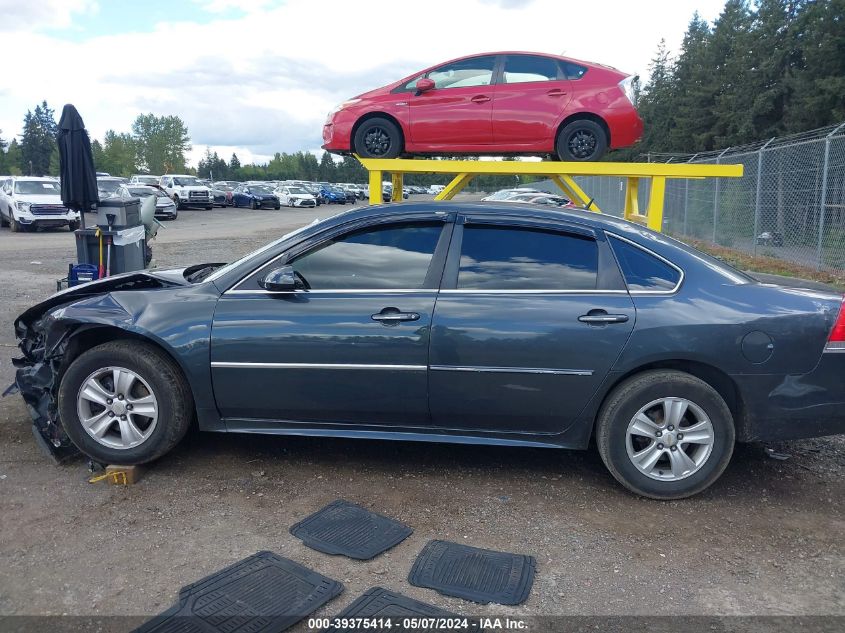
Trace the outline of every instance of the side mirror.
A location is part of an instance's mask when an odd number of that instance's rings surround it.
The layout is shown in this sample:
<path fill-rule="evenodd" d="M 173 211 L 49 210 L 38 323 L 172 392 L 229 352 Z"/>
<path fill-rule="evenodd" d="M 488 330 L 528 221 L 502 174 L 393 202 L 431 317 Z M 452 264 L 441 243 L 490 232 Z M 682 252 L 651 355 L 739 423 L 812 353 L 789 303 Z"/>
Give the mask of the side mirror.
<path fill-rule="evenodd" d="M 263 277 L 258 283 L 263 289 L 274 292 L 292 291 L 298 287 L 297 280 L 292 266 L 284 266 L 272 270 Z"/>
<path fill-rule="evenodd" d="M 416 88 L 419 93 L 423 93 L 431 90 L 435 88 L 435 82 L 428 78 L 421 78 L 415 83 Z"/>

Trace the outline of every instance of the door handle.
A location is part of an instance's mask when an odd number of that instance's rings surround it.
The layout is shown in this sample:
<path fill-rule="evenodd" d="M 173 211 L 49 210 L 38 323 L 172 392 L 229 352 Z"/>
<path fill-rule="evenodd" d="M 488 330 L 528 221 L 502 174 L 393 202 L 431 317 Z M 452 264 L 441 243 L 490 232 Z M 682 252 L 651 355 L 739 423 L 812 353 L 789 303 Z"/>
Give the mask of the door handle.
<path fill-rule="evenodd" d="M 609 314 L 603 310 L 591 310 L 588 314 L 579 316 L 578 321 L 583 323 L 599 325 L 615 323 L 626 323 L 629 319 L 628 315 L 622 314 Z"/>
<path fill-rule="evenodd" d="M 547 92 L 547 95 L 550 96 L 556 97 L 560 96 L 564 96 L 567 94 L 566 91 L 558 89 L 552 89 Z"/>
<path fill-rule="evenodd" d="M 474 103 L 484 103 L 488 102 L 492 99 L 491 98 L 485 95 L 477 95 L 473 97 L 472 96 L 471 101 Z"/>
<path fill-rule="evenodd" d="M 420 314 L 413 312 L 401 312 L 396 308 L 391 307 L 387 308 L 384 308 L 381 312 L 371 315 L 371 319 L 375 321 L 381 322 L 386 325 L 393 324 L 404 321 L 416 321 L 420 319 Z"/>

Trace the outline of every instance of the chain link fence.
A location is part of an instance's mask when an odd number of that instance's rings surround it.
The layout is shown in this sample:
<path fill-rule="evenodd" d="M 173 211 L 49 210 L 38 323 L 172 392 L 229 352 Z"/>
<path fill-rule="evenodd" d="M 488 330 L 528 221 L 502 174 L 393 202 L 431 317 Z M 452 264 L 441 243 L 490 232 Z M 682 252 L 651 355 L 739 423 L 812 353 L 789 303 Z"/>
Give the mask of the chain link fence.
<path fill-rule="evenodd" d="M 813 131 L 717 152 L 689 155 L 665 154 L 648 154 L 649 162 L 720 164 L 744 164 L 743 178 L 667 179 L 664 208 L 663 231 L 681 238 L 689 237 L 752 254 L 770 256 L 820 270 L 839 271 L 845 269 L 845 123 Z M 605 213 L 621 216 L 624 208 L 625 179 L 614 177 L 577 177 L 576 181 Z M 644 179 L 639 190 L 640 209 L 646 209 L 649 195 L 648 179 Z"/>

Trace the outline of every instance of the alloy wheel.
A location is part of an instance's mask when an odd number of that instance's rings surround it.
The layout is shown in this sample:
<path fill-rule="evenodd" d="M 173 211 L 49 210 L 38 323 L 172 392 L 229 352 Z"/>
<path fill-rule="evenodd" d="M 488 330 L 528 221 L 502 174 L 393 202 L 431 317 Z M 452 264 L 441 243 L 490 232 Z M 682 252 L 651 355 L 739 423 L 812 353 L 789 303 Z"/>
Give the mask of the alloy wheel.
<path fill-rule="evenodd" d="M 382 156 L 389 152 L 391 145 L 391 140 L 387 131 L 383 128 L 379 126 L 374 126 L 368 130 L 364 137 L 364 143 L 365 147 L 370 154 L 376 156 Z"/>
<path fill-rule="evenodd" d="M 595 151 L 598 142 L 594 134 L 588 130 L 578 130 L 569 137 L 568 146 L 570 153 L 575 157 L 579 159 L 586 159 L 593 155 Z"/>
<path fill-rule="evenodd" d="M 626 446 L 629 459 L 642 474 L 659 481 L 677 481 L 693 475 L 704 465 L 712 453 L 715 436 L 713 425 L 706 413 L 698 406 L 685 398 L 667 397 L 649 402 L 635 414 L 628 425 L 626 435 Z"/>
<path fill-rule="evenodd" d="M 113 449 L 129 449 L 140 445 L 150 437 L 155 429 L 158 419 L 158 402 L 148 382 L 132 370 L 121 367 L 104 367 L 90 374 L 82 383 L 77 398 L 77 411 L 81 425 L 96 442 Z"/>

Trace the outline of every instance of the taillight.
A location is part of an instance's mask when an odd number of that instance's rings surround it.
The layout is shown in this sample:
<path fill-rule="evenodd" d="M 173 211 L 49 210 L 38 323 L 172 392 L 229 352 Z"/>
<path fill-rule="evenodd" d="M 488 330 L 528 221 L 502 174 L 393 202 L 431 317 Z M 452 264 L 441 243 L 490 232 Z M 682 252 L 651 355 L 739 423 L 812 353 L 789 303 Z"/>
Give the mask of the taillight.
<path fill-rule="evenodd" d="M 838 351 L 845 352 L 845 299 L 844 297 L 837 318 L 829 336 L 825 351 Z"/>

